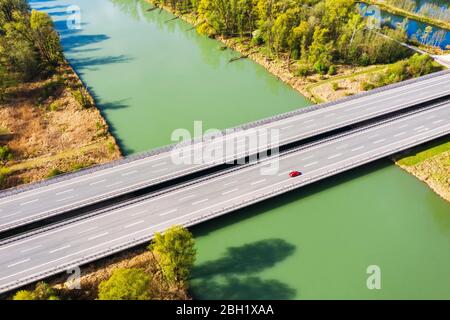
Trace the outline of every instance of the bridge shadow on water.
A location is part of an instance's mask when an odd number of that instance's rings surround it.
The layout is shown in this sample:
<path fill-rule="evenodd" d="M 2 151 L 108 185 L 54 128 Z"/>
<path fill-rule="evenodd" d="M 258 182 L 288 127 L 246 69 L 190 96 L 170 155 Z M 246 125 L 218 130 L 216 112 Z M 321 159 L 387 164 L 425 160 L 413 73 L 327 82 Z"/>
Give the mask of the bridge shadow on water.
<path fill-rule="evenodd" d="M 210 299 L 253 299 L 256 297 L 259 299 L 291 299 L 295 296 L 296 291 L 280 281 L 274 280 L 264 280 L 254 275 L 253 274 L 272 267 L 294 253 L 296 247 L 281 239 L 268 239 L 236 247 L 230 247 L 222 258 L 199 265 L 195 267 L 191 276 L 193 290 Z M 220 279 L 216 278 L 220 275 Z"/>
<path fill-rule="evenodd" d="M 197 298 L 220 299 L 291 299 L 299 296 L 297 289 L 292 288 L 288 285 L 277 280 L 269 280 L 258 278 L 257 273 L 273 267 L 294 253 L 296 246 L 281 239 L 267 239 L 237 247 L 227 248 L 226 253 L 222 258 L 204 263 L 194 267 L 191 284 L 192 290 L 191 294 L 195 297 L 197 292 Z M 295 201 L 300 201 L 326 189 L 334 187 L 351 180 L 365 176 L 392 165 L 391 160 L 383 159 L 301 188 L 212 220 L 191 228 L 196 238 L 205 236 L 218 229 L 240 223 L 268 211 Z"/>
<path fill-rule="evenodd" d="M 206 236 L 214 230 L 236 224 L 265 212 L 290 203 L 294 201 L 298 201 L 330 188 L 334 187 L 352 180 L 357 179 L 393 165 L 391 161 L 387 159 L 383 159 L 351 170 L 311 184 L 289 192 L 236 211 L 206 222 L 192 228 L 192 232 L 198 237 Z"/>

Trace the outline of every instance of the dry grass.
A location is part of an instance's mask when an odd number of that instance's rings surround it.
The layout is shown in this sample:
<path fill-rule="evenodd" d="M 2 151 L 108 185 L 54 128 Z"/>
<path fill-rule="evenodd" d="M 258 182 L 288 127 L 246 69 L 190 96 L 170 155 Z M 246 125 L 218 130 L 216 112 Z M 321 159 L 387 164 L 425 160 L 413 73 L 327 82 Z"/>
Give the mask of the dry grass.
<path fill-rule="evenodd" d="M 49 79 L 19 85 L 8 90 L 8 100 L 0 106 L 0 144 L 9 146 L 13 154 L 13 159 L 2 165 L 8 169 L 9 173 L 1 188 L 6 188 L 40 180 L 46 177 L 51 170 L 56 169 L 65 172 L 94 164 L 106 162 L 120 158 L 121 154 L 114 139 L 108 131 L 108 126 L 96 107 L 82 107 L 72 94 L 73 90 L 80 90 L 82 84 L 69 66 L 65 66 Z"/>

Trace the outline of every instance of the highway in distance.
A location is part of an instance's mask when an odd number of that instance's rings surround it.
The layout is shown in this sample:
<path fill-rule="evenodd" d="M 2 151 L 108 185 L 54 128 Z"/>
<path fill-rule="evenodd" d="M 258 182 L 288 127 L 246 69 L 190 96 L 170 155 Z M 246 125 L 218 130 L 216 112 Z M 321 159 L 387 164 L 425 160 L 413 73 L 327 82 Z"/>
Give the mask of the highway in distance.
<path fill-rule="evenodd" d="M 175 164 L 172 160 L 170 150 L 126 163 L 121 162 L 109 168 L 103 168 L 92 172 L 86 171 L 82 174 L 69 175 L 55 179 L 35 185 L 34 189 L 21 188 L 11 191 L 0 192 L 0 231 L 4 231 L 52 216 L 88 205 L 152 185 L 217 165 L 219 163 Z M 279 129 L 280 145 L 292 142 L 395 111 L 450 94 L 450 72 L 446 71 L 414 81 L 407 81 L 402 85 L 382 91 L 378 91 L 348 100 L 335 103 L 320 109 L 297 114 L 257 126 L 261 136 L 267 133 L 267 129 Z M 254 131 L 242 130 L 212 140 L 209 144 L 223 144 L 227 141 L 251 135 Z M 255 148 L 247 146 L 243 149 L 237 150 L 231 155 L 233 160 L 268 148 L 266 144 Z M 198 142 L 193 149 L 199 151 L 209 146 Z"/>
<path fill-rule="evenodd" d="M 0 292 L 11 290 L 25 284 L 63 271 L 75 265 L 80 265 L 145 242 L 151 239 L 155 232 L 162 231 L 172 225 L 180 225 L 191 226 L 221 215 L 350 169 L 450 133 L 450 101 L 431 108 L 366 128 L 298 150 L 287 152 L 279 157 L 279 170 L 273 175 L 261 175 L 261 169 L 273 164 L 276 159 L 272 158 L 210 177 L 201 180 L 153 197 L 145 197 L 134 203 L 121 207 L 114 208 L 96 215 L 75 219 L 51 228 L 4 240 L 0 245 Z M 301 176 L 292 179 L 288 175 L 293 169 L 303 172 Z"/>

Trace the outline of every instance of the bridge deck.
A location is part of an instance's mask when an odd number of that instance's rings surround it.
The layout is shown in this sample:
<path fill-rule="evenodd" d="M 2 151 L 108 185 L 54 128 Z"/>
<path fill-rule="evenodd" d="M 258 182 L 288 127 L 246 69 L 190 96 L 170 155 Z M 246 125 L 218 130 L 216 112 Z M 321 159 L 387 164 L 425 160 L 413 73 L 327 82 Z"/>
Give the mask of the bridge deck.
<path fill-rule="evenodd" d="M 368 128 L 300 150 L 294 151 L 280 157 L 278 173 L 270 175 L 262 175 L 260 170 L 274 164 L 270 159 L 265 161 L 202 180 L 167 193 L 143 199 L 127 206 L 115 208 L 103 213 L 67 222 L 48 230 L 40 230 L 34 234 L 0 243 L 0 292 L 10 290 L 19 286 L 65 270 L 74 265 L 80 265 L 121 250 L 148 241 L 155 233 L 175 224 L 190 226 L 277 195 L 413 146 L 450 133 L 450 102 Z M 288 173 L 292 170 L 299 170 L 304 173 L 301 177 L 289 178 Z"/>
<path fill-rule="evenodd" d="M 64 212 L 91 204 L 181 176 L 214 166 L 218 163 L 196 164 L 174 164 L 171 158 L 171 151 L 167 150 L 147 157 L 118 162 L 112 165 L 65 176 L 24 188 L 0 193 L 0 232 Z M 294 112 L 288 117 L 275 118 L 271 121 L 262 121 L 256 128 L 263 134 L 269 129 L 279 129 L 281 145 L 375 117 L 439 97 L 450 94 L 450 72 L 444 72 L 382 90 L 374 91 L 373 93 L 322 106 L 314 106 L 312 112 Z M 247 130 L 234 132 L 207 144 L 195 143 L 195 151 L 216 144 L 223 144 L 228 140 L 250 136 L 254 132 Z M 257 149 L 247 147 L 231 154 L 233 159 L 252 153 Z"/>

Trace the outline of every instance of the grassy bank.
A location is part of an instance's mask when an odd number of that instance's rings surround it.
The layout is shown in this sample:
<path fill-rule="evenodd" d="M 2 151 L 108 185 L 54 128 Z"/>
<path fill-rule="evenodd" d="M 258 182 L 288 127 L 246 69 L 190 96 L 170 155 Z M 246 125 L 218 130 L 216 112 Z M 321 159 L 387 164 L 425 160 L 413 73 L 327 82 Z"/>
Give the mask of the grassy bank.
<path fill-rule="evenodd" d="M 412 149 L 405 152 L 394 157 L 396 164 L 406 171 L 412 174 L 425 183 L 444 199 L 450 202 L 450 136 L 446 137 Z"/>
<path fill-rule="evenodd" d="M 396 7 L 397 6 L 390 5 L 383 1 L 377 0 L 362 0 L 357 2 L 367 3 L 366 4 L 379 6 L 382 10 L 390 13 L 419 21 L 424 23 L 450 31 L 450 23 L 446 21 L 439 20 L 428 17 L 411 12 L 407 10 Z"/>

